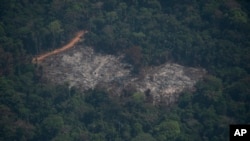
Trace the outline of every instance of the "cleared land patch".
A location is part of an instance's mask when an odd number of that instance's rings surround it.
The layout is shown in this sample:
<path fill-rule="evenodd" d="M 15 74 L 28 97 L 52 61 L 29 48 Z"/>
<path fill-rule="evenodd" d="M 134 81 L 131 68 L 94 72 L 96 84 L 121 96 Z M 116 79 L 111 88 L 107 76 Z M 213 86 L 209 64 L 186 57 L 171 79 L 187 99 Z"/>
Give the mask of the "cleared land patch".
<path fill-rule="evenodd" d="M 43 60 L 42 64 L 44 73 L 44 78 L 53 83 L 60 84 L 68 84 L 70 88 L 75 87 L 83 91 L 94 88 L 97 86 L 101 86 L 108 90 L 110 93 L 122 95 L 123 91 L 132 87 L 138 92 L 146 96 L 150 96 L 152 103 L 156 103 L 163 102 L 167 104 L 171 103 L 177 100 L 180 92 L 187 89 L 191 90 L 197 81 L 200 80 L 205 73 L 204 69 L 195 68 L 187 67 L 172 63 L 167 63 L 160 66 L 148 68 L 144 70 L 143 75 L 137 76 L 131 75 L 132 66 L 122 61 L 123 56 L 103 55 L 105 54 L 96 53 L 92 48 L 81 45 L 78 45 L 78 47 L 50 56 Z"/>

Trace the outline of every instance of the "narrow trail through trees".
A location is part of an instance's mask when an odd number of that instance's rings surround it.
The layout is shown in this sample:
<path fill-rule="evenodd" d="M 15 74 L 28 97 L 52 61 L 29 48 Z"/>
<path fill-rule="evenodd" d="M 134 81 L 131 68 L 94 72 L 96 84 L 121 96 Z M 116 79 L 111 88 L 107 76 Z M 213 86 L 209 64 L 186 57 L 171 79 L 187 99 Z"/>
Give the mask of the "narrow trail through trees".
<path fill-rule="evenodd" d="M 88 32 L 89 31 L 82 31 L 78 32 L 74 38 L 67 44 L 63 46 L 60 48 L 54 50 L 50 52 L 48 52 L 44 54 L 39 55 L 35 57 L 32 59 L 32 63 L 39 63 L 41 62 L 46 58 L 53 55 L 60 53 L 73 47 L 74 47 L 74 46 L 81 38 L 84 34 Z"/>

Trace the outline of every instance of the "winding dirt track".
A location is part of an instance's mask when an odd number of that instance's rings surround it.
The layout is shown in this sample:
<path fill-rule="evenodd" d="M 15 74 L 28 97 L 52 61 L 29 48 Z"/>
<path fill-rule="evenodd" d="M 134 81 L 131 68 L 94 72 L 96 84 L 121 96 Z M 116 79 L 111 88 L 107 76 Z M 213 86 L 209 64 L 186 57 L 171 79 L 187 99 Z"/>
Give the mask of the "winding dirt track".
<path fill-rule="evenodd" d="M 62 52 L 73 47 L 74 47 L 74 46 L 81 38 L 86 32 L 87 34 L 87 31 L 82 31 L 78 32 L 74 38 L 67 44 L 63 46 L 60 48 L 54 50 L 50 52 L 48 52 L 44 54 L 39 55 L 35 57 L 32 59 L 32 63 L 39 63 L 43 61 L 44 59 L 48 57 Z"/>

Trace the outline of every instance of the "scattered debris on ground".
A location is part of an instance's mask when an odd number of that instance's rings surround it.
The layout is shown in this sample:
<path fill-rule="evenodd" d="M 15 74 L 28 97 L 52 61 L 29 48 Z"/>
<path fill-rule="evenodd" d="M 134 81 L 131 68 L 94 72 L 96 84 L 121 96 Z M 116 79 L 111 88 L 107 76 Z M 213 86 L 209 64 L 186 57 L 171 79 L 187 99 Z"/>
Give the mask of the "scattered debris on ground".
<path fill-rule="evenodd" d="M 205 74 L 205 70 L 196 68 L 186 67 L 177 64 L 171 63 L 167 63 L 160 66 L 144 69 L 143 74 L 137 76 L 131 75 L 132 65 L 122 62 L 123 56 L 103 55 L 105 54 L 97 53 L 90 47 L 85 47 L 82 45 L 78 45 L 77 47 L 73 48 L 62 53 L 51 56 L 45 59 L 40 65 L 43 65 L 44 78 L 50 82 L 57 84 L 68 84 L 69 88 L 75 87 L 83 91 L 94 88 L 97 86 L 101 86 L 106 88 L 109 92 L 118 94 L 122 94 L 123 91 L 129 87 L 133 87 L 137 92 L 142 93 L 146 95 L 151 97 L 151 102 L 156 103 L 163 102 L 167 104 L 171 103 L 177 100 L 179 93 L 185 90 L 192 90 L 196 82 L 201 79 L 204 74 Z"/>

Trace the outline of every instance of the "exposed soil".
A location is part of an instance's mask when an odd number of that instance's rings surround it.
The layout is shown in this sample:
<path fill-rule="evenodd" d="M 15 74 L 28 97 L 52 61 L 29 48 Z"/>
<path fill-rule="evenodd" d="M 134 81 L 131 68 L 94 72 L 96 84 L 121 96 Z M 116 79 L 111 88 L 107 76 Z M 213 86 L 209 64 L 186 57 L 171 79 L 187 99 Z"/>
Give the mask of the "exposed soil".
<path fill-rule="evenodd" d="M 177 100 L 179 93 L 185 90 L 192 90 L 196 82 L 201 79 L 204 74 L 205 74 L 205 70 L 196 68 L 186 67 L 173 63 L 167 63 L 157 67 L 153 67 L 145 69 L 143 73 L 139 76 L 131 75 L 132 66 L 123 62 L 123 56 L 119 56 L 107 55 L 95 52 L 91 47 L 87 47 L 83 45 L 78 45 L 78 47 L 69 50 L 46 58 L 41 64 L 43 67 L 44 74 L 44 78 L 50 82 L 57 84 L 67 84 L 70 90 L 73 86 L 74 87 L 83 91 L 97 87 L 101 87 L 107 90 L 111 94 L 122 95 L 126 90 L 133 89 L 134 92 L 138 92 L 145 95 L 145 99 L 147 98 L 146 95 L 150 97 L 150 101 L 155 104 L 160 103 L 170 104 Z"/>
<path fill-rule="evenodd" d="M 74 47 L 74 46 L 81 38 L 86 32 L 87 34 L 87 31 L 81 31 L 79 32 L 78 32 L 74 38 L 67 44 L 60 48 L 54 50 L 50 52 L 48 52 L 44 54 L 38 55 L 40 56 L 35 57 L 32 59 L 32 63 L 40 63 L 46 58 L 53 55 L 63 52 L 73 47 Z"/>
<path fill-rule="evenodd" d="M 200 81 L 206 72 L 204 69 L 198 68 L 185 67 L 174 63 L 166 63 L 160 66 L 148 68 L 146 68 L 137 76 L 131 75 L 132 66 L 122 61 L 123 56 L 108 55 L 95 52 L 93 48 L 82 45 L 75 45 L 87 31 L 80 31 L 68 44 L 51 52 L 46 53 L 32 59 L 32 62 L 43 66 L 43 78 L 51 83 L 58 84 L 66 84 L 70 88 L 75 87 L 83 91 L 97 87 L 101 87 L 107 90 L 111 94 L 115 94 L 120 95 L 124 94 L 124 91 L 131 90 L 138 93 L 144 94 L 146 99 L 154 104 L 161 103 L 169 104 L 176 101 L 180 93 L 185 90 L 192 90 L 197 81 Z M 74 46 L 78 47 L 73 48 Z"/>

